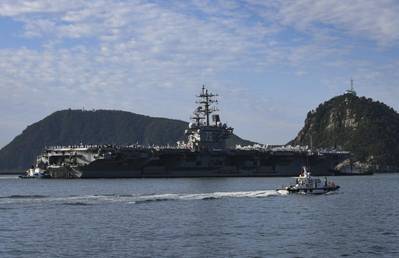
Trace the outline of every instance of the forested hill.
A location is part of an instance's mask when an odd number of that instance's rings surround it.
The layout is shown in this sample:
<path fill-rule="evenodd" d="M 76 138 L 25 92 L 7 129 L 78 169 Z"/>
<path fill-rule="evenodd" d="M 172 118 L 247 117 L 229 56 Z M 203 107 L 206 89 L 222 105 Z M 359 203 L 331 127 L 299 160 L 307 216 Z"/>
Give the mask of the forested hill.
<path fill-rule="evenodd" d="M 310 145 L 312 141 L 313 147 L 335 147 L 351 151 L 354 155 L 355 159 L 366 164 L 373 165 L 382 170 L 391 170 L 399 167 L 399 114 L 392 108 L 380 102 L 364 97 L 358 97 L 353 94 L 345 94 L 333 98 L 317 107 L 317 109 L 308 113 L 303 129 L 299 132 L 297 136 L 290 144 Z"/>
<path fill-rule="evenodd" d="M 188 124 L 184 121 L 162 118 L 158 118 L 141 115 L 123 111 L 103 110 L 90 111 L 74 110 L 62 110 L 52 114 L 40 121 L 29 126 L 19 135 L 5 147 L 0 150 L 0 171 L 14 171 L 23 170 L 29 167 L 45 146 L 62 145 L 75 145 L 81 142 L 85 144 L 132 144 L 137 143 L 145 145 L 168 145 L 166 144 L 175 145 L 176 141 L 184 139 L 184 131 Z M 228 145 L 233 146 L 236 144 L 250 144 L 251 142 L 243 140 L 235 135 L 228 139 Z"/>

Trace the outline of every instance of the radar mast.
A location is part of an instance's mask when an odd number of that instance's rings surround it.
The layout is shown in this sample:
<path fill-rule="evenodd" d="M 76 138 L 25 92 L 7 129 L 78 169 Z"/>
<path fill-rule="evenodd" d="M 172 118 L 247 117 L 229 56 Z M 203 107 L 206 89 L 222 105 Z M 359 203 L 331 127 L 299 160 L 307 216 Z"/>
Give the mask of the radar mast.
<path fill-rule="evenodd" d="M 216 98 L 219 95 L 211 93 L 203 84 L 200 94 L 196 96 L 199 99 L 195 102 L 200 105 L 195 109 L 191 118 L 192 122 L 189 127 L 185 132 L 188 138 L 187 145 L 194 151 L 205 151 L 222 150 L 226 148 L 225 141 L 229 135 L 233 133 L 233 128 L 221 123 L 219 114 L 213 114 L 219 110 L 215 106 L 218 102 Z M 212 117 L 212 124 L 210 118 L 210 117 Z"/>
<path fill-rule="evenodd" d="M 202 115 L 202 119 L 205 119 L 205 124 L 206 126 L 210 126 L 210 120 L 209 118 L 210 116 L 213 112 L 220 111 L 214 106 L 211 105 L 215 104 L 219 103 L 218 102 L 216 98 L 219 95 L 211 93 L 205 87 L 203 84 L 202 89 L 200 95 L 197 95 L 198 101 L 196 101 L 196 103 L 201 105 L 198 107 L 196 112 Z"/>

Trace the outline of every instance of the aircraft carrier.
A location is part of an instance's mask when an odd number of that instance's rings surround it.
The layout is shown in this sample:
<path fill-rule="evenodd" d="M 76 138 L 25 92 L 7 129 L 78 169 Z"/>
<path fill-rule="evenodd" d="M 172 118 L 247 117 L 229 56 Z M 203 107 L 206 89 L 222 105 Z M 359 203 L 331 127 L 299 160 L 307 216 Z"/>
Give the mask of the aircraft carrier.
<path fill-rule="evenodd" d="M 312 174 L 320 176 L 334 175 L 338 164 L 349 157 L 350 153 L 345 151 L 312 149 L 305 146 L 270 146 L 256 144 L 252 146 L 237 146 L 233 148 L 226 148 L 226 140 L 233 132 L 233 128 L 221 122 L 216 106 L 217 102 L 217 95 L 210 92 L 203 86 L 198 98 L 198 106 L 193 113 L 192 120 L 185 132 L 186 140 L 179 142 L 174 146 L 151 146 L 131 145 L 127 146 L 115 145 L 95 145 L 59 146 L 47 147 L 37 159 L 35 165 L 29 171 L 30 175 L 34 175 L 35 171 L 44 177 L 57 178 L 158 178 L 181 177 L 255 177 L 296 176 L 304 165 L 311 170 Z"/>

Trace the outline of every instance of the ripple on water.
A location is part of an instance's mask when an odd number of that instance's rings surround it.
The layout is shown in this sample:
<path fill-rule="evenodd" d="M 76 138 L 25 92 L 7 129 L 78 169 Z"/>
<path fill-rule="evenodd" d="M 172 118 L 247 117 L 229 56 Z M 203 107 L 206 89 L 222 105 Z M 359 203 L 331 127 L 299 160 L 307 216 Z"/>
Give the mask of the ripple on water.
<path fill-rule="evenodd" d="M 39 181 L 25 185 L 23 191 L 18 190 L 21 181 L 15 180 L 0 180 L 0 257 L 129 257 L 133 255 L 141 257 L 149 256 L 154 257 L 224 257 L 228 256 L 247 257 L 296 257 L 398 257 L 399 205 L 397 200 L 399 175 L 335 179 L 345 190 L 338 194 L 313 197 L 307 196 L 279 195 L 275 191 L 258 189 L 274 189 L 286 180 L 281 178 L 200 179 L 168 180 L 101 180 Z M 370 212 L 375 202 L 379 202 L 377 218 L 375 212 Z M 390 195 L 380 190 L 382 185 L 390 190 Z"/>

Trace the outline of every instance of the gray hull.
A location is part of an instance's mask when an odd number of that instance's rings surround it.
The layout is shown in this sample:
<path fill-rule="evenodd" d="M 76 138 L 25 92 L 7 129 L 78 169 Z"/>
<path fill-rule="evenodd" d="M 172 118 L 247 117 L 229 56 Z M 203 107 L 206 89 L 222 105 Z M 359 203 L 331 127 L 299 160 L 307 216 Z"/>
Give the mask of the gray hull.
<path fill-rule="evenodd" d="M 271 155 L 263 153 L 242 153 L 224 154 L 220 153 L 196 154 L 188 153 L 188 155 L 177 154 L 176 156 L 169 153 L 166 155 L 161 155 L 153 156 L 141 159 L 123 159 L 97 160 L 87 165 L 70 168 L 62 167 L 50 170 L 49 173 L 52 178 L 173 178 L 196 177 L 267 177 L 290 176 L 297 176 L 303 166 L 309 167 L 314 175 L 321 176 L 335 175 L 334 167 L 342 160 L 340 157 L 324 156 L 288 155 Z"/>

